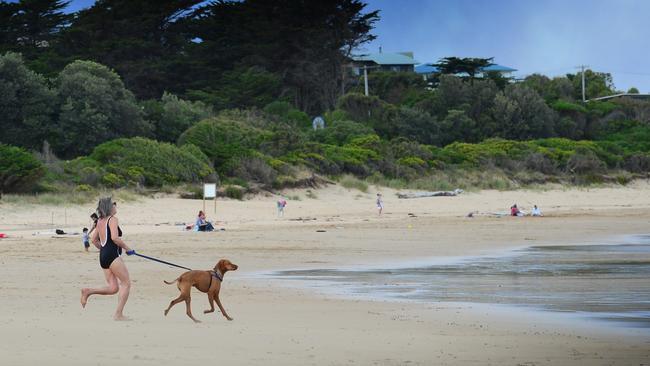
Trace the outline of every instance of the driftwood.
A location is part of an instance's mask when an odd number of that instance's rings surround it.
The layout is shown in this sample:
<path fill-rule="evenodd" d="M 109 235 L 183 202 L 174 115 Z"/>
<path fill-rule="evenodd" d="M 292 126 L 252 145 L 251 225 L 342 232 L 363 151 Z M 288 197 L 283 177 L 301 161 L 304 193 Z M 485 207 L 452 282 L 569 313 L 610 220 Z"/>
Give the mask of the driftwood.
<path fill-rule="evenodd" d="M 452 196 L 456 196 L 462 193 L 464 191 L 460 189 L 456 189 L 453 191 L 445 191 L 425 192 L 403 193 L 397 193 L 398 198 L 403 199 L 422 198 L 429 197 Z"/>

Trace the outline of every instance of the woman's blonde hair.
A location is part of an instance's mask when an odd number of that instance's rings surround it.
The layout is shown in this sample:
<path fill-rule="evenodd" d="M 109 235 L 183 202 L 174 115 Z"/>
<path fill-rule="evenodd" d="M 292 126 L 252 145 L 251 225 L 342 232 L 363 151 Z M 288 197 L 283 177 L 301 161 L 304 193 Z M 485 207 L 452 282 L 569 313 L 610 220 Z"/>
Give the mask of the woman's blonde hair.
<path fill-rule="evenodd" d="M 105 218 L 111 215 L 112 210 L 113 206 L 113 202 L 112 197 L 104 197 L 99 200 L 97 208 L 97 212 L 100 218 Z"/>

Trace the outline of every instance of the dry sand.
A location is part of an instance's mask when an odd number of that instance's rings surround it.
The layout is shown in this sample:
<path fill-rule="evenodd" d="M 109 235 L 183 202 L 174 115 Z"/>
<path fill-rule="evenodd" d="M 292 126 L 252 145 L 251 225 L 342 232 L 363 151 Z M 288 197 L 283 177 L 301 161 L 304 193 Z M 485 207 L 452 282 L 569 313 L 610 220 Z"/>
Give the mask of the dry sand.
<path fill-rule="evenodd" d="M 54 227 L 81 232 L 93 205 L 64 207 L 0 204 L 0 231 L 12 237 L 0 240 L 0 365 L 114 365 L 118 364 L 161 365 L 224 364 L 239 365 L 274 364 L 291 365 L 631 365 L 650 364 L 650 331 L 641 329 L 624 329 L 544 312 L 518 311 L 481 305 L 442 303 L 407 303 L 381 300 L 371 301 L 327 295 L 312 289 L 293 286 L 265 275 L 268 271 L 301 268 L 379 267 L 443 257 L 483 254 L 521 246 L 615 241 L 621 235 L 650 233 L 650 183 L 638 182 L 629 187 L 511 192 L 484 191 L 449 197 L 398 200 L 391 190 L 383 189 L 386 214 L 378 218 L 374 203 L 376 188 L 363 193 L 335 186 L 315 191 L 317 199 L 307 198 L 305 191 L 286 192 L 287 196 L 301 196 L 301 201 L 289 200 L 284 219 L 276 218 L 274 195 L 245 201 L 219 200 L 215 214 L 209 201 L 208 216 L 227 231 L 212 233 L 184 232 L 176 223 L 191 222 L 203 202 L 165 197 L 118 203 L 118 213 L 127 243 L 140 252 L 198 269 L 210 269 L 219 258 L 230 258 L 241 270 L 226 274 L 221 299 L 234 321 L 228 323 L 219 312 L 205 315 L 201 312 L 208 307 L 205 295 L 194 291 L 192 309 L 201 324 L 192 323 L 180 303 L 164 318 L 163 310 L 179 291 L 161 282 L 176 277 L 183 271 L 139 258 L 125 257 L 134 285 L 125 312 L 133 321 L 117 322 L 111 320 L 117 297 L 91 297 L 85 310 L 79 304 L 79 288 L 104 285 L 96 250 L 84 254 L 79 236 L 54 238 L 49 233 Z M 527 209 L 538 203 L 546 218 L 464 217 L 469 211 L 504 212 L 515 202 Z"/>

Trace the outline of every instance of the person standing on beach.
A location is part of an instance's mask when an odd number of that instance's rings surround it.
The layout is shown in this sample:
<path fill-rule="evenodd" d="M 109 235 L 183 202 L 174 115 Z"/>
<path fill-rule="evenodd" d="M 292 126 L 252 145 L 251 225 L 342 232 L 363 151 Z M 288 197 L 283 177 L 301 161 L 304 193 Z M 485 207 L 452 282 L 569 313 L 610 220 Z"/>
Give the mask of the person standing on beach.
<path fill-rule="evenodd" d="M 97 211 L 99 218 L 97 222 L 97 228 L 91 237 L 92 243 L 100 250 L 99 261 L 107 282 L 107 286 L 100 288 L 83 288 L 81 291 L 81 305 L 85 308 L 89 296 L 94 295 L 112 295 L 118 293 L 118 305 L 114 317 L 115 320 L 129 320 L 123 314 L 123 310 L 127 301 L 129 296 L 131 283 L 129 273 L 125 264 L 120 257 L 123 248 L 128 256 L 136 253 L 122 239 L 122 231 L 119 226 L 118 218 L 115 216 L 117 212 L 117 206 L 110 196 L 99 200 Z"/>
<path fill-rule="evenodd" d="M 284 198 L 280 198 L 277 202 L 278 217 L 283 217 L 284 215 L 284 208 L 286 207 L 287 203 L 287 202 Z"/>
<path fill-rule="evenodd" d="M 377 198 L 376 203 L 378 211 L 378 214 L 381 215 L 383 211 L 384 206 L 381 193 L 377 193 Z"/>
<path fill-rule="evenodd" d="M 84 227 L 83 230 L 82 239 L 85 251 L 88 252 L 90 244 L 89 241 L 89 237 L 88 228 Z"/>
<path fill-rule="evenodd" d="M 96 229 L 98 218 L 99 220 L 97 213 L 92 213 L 90 216 L 90 217 L 93 222 L 91 228 L 88 233 L 88 236 L 92 235 L 92 232 Z"/>

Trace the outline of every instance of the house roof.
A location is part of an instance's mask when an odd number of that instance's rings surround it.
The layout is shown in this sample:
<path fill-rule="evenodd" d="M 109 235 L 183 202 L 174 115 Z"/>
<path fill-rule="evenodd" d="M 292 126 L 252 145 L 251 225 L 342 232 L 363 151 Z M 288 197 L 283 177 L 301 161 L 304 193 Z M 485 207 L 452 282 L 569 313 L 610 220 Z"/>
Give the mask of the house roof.
<path fill-rule="evenodd" d="M 353 60 L 359 62 L 373 62 L 379 65 L 414 65 L 420 63 L 412 57 L 412 53 L 405 52 L 403 53 L 379 53 L 363 55 L 355 56 L 352 57 Z"/>
<path fill-rule="evenodd" d="M 439 68 L 430 64 L 421 64 L 416 66 L 415 67 L 415 72 L 419 74 L 426 74 L 435 73 L 439 72 Z M 518 70 L 509 67 L 496 64 L 493 64 L 482 69 L 481 71 L 487 71 L 510 72 L 514 72 Z"/>
<path fill-rule="evenodd" d="M 426 74 L 435 73 L 439 72 L 439 69 L 435 66 L 433 66 L 429 64 L 421 64 L 416 66 L 415 67 L 415 72 L 419 74 Z"/>
<path fill-rule="evenodd" d="M 598 101 L 607 100 L 620 97 L 627 97 L 635 99 L 650 99 L 650 94 L 644 94 L 624 93 L 620 93 L 618 94 L 595 98 L 588 100 L 589 101 Z"/>
<path fill-rule="evenodd" d="M 514 72 L 518 70 L 509 67 L 496 64 L 494 64 L 483 68 L 482 71 L 489 71 L 508 72 Z"/>

